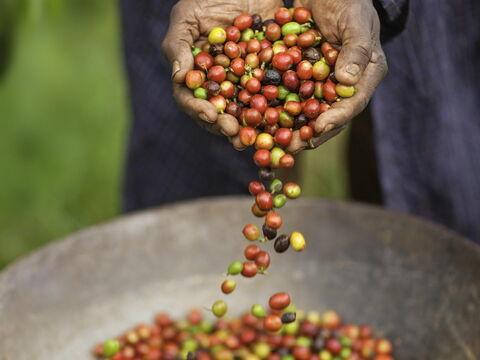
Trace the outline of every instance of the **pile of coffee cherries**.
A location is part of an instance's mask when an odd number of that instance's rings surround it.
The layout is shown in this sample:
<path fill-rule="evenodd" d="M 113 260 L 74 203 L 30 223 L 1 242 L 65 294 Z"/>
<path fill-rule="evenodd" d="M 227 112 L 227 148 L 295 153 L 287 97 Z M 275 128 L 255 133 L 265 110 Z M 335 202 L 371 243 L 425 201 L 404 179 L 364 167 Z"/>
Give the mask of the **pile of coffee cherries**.
<path fill-rule="evenodd" d="M 269 315 L 262 313 L 262 307 L 256 308 L 240 317 L 227 320 L 221 318 L 215 322 L 204 319 L 201 310 L 192 310 L 183 320 L 175 321 L 168 315 L 163 313 L 157 315 L 153 324 L 140 324 L 114 339 L 110 339 L 94 347 L 94 355 L 99 359 L 124 360 L 130 359 L 159 360 L 195 359 L 200 360 L 232 360 L 236 359 L 259 360 L 393 360 L 391 342 L 382 338 L 376 338 L 371 327 L 366 325 L 343 324 L 338 314 L 334 311 L 305 313 L 297 310 L 291 304 L 281 312 L 283 318 L 288 318 L 289 322 L 279 332 L 273 333 L 264 331 L 261 317 Z"/>
<path fill-rule="evenodd" d="M 187 72 L 185 82 L 186 86 L 192 90 L 195 97 L 210 101 L 216 108 L 219 113 L 227 113 L 237 118 L 241 128 L 239 134 L 240 141 L 245 146 L 254 146 L 257 150 L 254 156 L 255 163 L 260 167 L 289 168 L 294 164 L 293 157 L 282 150 L 290 144 L 292 137 L 292 130 L 298 129 L 302 140 L 308 142 L 315 134 L 315 119 L 330 108 L 331 104 L 354 95 L 355 87 L 339 84 L 335 77 L 334 70 L 339 51 L 329 43 L 323 40 L 313 21 L 309 10 L 301 7 L 291 9 L 281 8 L 275 13 L 274 19 L 263 20 L 259 15 L 242 14 L 235 18 L 233 25 L 226 28 L 217 27 L 212 29 L 208 37 L 208 42 L 201 48 L 193 48 L 195 69 Z"/>

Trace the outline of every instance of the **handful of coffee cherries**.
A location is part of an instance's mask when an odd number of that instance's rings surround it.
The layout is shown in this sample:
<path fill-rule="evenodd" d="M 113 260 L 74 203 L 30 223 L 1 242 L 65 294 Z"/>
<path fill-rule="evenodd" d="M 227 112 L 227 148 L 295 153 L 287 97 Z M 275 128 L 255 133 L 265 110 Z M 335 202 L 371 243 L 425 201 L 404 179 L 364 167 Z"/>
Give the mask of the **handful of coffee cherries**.
<path fill-rule="evenodd" d="M 216 27 L 210 30 L 207 43 L 201 48 L 193 48 L 195 69 L 188 72 L 185 81 L 186 86 L 193 91 L 194 97 L 210 101 L 220 113 L 227 113 L 237 118 L 241 128 L 239 134 L 240 142 L 246 147 L 254 145 L 257 150 L 285 149 L 290 144 L 292 137 L 292 130 L 299 130 L 301 140 L 308 142 L 315 136 L 315 119 L 335 102 L 355 95 L 355 87 L 341 84 L 335 79 L 334 69 L 339 51 L 329 43 L 323 40 L 312 19 L 311 11 L 302 7 L 288 9 L 284 8 L 278 9 L 273 19 L 263 20 L 258 14 L 241 14 L 234 19 L 233 25 L 226 28 Z M 281 156 L 268 157 L 264 151 L 263 156 L 257 155 L 254 161 L 261 167 L 292 167 L 294 162 L 289 155 L 282 161 Z"/>

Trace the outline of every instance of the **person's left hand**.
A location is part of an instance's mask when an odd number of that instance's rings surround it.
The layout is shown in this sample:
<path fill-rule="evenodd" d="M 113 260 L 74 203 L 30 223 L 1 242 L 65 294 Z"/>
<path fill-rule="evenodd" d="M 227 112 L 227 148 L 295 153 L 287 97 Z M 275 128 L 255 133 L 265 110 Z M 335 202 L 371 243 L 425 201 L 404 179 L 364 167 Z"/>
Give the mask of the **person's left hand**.
<path fill-rule="evenodd" d="M 298 131 L 294 132 L 292 141 L 287 150 L 292 153 L 296 153 L 306 148 L 314 148 L 338 134 L 346 127 L 347 123 L 362 111 L 367 105 L 376 88 L 387 73 L 387 64 L 380 42 L 380 24 L 377 12 L 373 6 L 372 0 L 295 0 L 295 6 L 303 6 L 311 10 L 314 19 L 322 35 L 334 46 L 341 46 L 335 68 L 335 77 L 342 84 L 356 86 L 356 93 L 352 97 L 333 104 L 329 110 L 321 114 L 316 120 L 315 128 L 317 135 L 308 144 L 300 139 Z"/>

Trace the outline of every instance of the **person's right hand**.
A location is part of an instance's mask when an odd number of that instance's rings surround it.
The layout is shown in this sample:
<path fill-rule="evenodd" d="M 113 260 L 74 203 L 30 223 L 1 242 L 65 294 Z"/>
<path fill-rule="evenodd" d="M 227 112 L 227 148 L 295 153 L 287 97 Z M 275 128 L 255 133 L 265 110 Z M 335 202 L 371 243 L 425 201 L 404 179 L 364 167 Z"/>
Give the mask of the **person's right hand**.
<path fill-rule="evenodd" d="M 209 32 L 213 27 L 218 26 L 226 27 L 232 24 L 235 17 L 242 13 L 258 14 L 264 19 L 272 18 L 276 10 L 283 5 L 282 0 L 264 0 L 260 1 L 252 0 L 243 1 L 233 0 L 228 1 L 214 0 L 180 0 L 174 7 L 171 13 L 168 32 L 162 44 L 163 49 L 172 66 L 173 94 L 177 102 L 188 115 L 197 120 L 200 125 L 215 133 L 220 132 L 229 137 L 235 148 L 239 149 L 243 148 L 237 136 L 240 127 L 236 118 L 228 114 L 218 114 L 214 106 L 208 101 L 195 98 L 190 90 L 183 84 L 187 72 L 194 68 L 194 60 L 191 50 L 193 45 L 199 45 L 205 42 Z"/>

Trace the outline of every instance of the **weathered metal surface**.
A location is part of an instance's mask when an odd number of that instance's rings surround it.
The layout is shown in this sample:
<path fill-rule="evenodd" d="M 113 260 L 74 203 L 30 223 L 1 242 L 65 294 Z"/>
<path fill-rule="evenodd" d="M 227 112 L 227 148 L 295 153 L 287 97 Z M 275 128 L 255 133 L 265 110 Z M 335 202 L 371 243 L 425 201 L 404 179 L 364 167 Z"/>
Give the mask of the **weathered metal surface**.
<path fill-rule="evenodd" d="M 107 224 L 91 228 L 54 243 L 12 265 L 0 274 L 0 359 L 18 360 L 29 359 L 87 359 L 92 344 L 114 335 L 139 321 L 149 321 L 156 310 L 166 310 L 179 315 L 191 307 L 208 306 L 220 295 L 218 288 L 227 264 L 241 255 L 244 243 L 240 230 L 244 223 L 253 221 L 249 212 L 250 200 L 242 198 L 216 198 L 178 204 L 122 218 Z M 241 281 L 236 292 L 227 298 L 233 311 L 245 310 L 252 302 L 264 302 L 273 291 L 289 290 L 298 305 L 305 309 L 337 309 L 348 321 L 370 323 L 395 342 L 397 346 L 396 359 L 476 359 L 480 352 L 480 248 L 443 228 L 414 218 L 361 205 L 313 200 L 292 201 L 282 210 L 287 230 L 300 229 L 309 240 L 306 252 L 274 255 L 269 275 Z"/>

